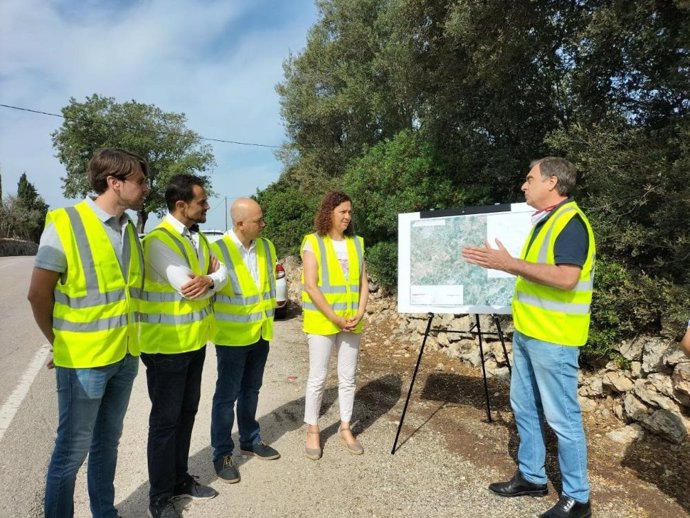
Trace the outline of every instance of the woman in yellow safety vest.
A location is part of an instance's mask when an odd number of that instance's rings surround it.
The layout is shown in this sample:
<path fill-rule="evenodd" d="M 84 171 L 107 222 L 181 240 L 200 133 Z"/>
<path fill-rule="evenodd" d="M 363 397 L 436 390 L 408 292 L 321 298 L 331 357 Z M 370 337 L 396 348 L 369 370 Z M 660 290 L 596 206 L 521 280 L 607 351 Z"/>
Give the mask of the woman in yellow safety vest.
<path fill-rule="evenodd" d="M 309 459 L 318 460 L 322 454 L 318 421 L 331 353 L 335 346 L 337 356 L 339 407 L 341 421 L 339 431 L 340 438 L 348 451 L 354 454 L 363 454 L 363 447 L 353 436 L 350 426 L 356 386 L 355 378 L 362 327 L 362 321 L 368 298 L 368 285 L 364 259 L 364 246 L 362 238 L 354 235 L 352 220 L 352 200 L 343 192 L 329 192 L 325 196 L 315 217 L 315 232 L 304 237 L 301 248 L 304 271 L 302 281 L 303 286 L 302 299 L 304 322 L 303 328 L 307 336 L 309 351 L 309 374 L 306 391 L 304 420 L 307 425 L 307 432 L 305 454 Z"/>

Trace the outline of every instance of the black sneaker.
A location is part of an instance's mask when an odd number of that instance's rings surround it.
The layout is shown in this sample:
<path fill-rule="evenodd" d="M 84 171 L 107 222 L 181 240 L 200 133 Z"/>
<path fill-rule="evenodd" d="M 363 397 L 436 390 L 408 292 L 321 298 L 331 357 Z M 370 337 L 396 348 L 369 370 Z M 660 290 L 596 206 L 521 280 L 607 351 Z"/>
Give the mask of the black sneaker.
<path fill-rule="evenodd" d="M 247 448 L 241 448 L 241 453 L 248 455 L 258 456 L 257 457 L 263 460 L 274 460 L 280 458 L 279 452 L 273 448 L 267 445 L 262 441 Z"/>
<path fill-rule="evenodd" d="M 556 505 L 540 516 L 540 518 L 591 518 L 591 506 L 589 501 L 582 503 L 575 501 L 574 499 L 564 495 L 562 495 Z"/>
<path fill-rule="evenodd" d="M 223 482 L 230 483 L 236 483 L 240 481 L 240 475 L 231 455 L 225 455 L 214 461 L 214 467 L 217 475 Z"/>
<path fill-rule="evenodd" d="M 149 505 L 148 514 L 149 518 L 182 518 L 182 515 L 175 509 L 173 501 L 171 498 L 165 498 L 154 502 Z"/>
<path fill-rule="evenodd" d="M 197 482 L 195 477 L 188 475 L 188 478 L 182 483 L 177 485 L 174 492 L 174 498 L 188 498 L 194 500 L 208 500 L 217 496 L 218 492 L 211 487 L 202 485 Z"/>

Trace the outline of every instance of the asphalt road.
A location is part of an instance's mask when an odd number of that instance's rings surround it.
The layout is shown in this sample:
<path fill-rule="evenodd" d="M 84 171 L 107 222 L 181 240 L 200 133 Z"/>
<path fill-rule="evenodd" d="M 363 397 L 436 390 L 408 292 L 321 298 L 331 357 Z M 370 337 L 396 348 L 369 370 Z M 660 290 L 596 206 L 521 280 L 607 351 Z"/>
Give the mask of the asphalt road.
<path fill-rule="evenodd" d="M 40 515 L 42 502 L 44 476 L 53 441 L 56 416 L 54 378 L 52 372 L 43 367 L 47 344 L 46 340 L 34 323 L 26 296 L 34 258 L 24 256 L 20 257 L 0 257 L 0 356 L 2 368 L 0 381 L 0 485 L 3 489 L 0 498 L 0 517 L 31 517 Z"/>

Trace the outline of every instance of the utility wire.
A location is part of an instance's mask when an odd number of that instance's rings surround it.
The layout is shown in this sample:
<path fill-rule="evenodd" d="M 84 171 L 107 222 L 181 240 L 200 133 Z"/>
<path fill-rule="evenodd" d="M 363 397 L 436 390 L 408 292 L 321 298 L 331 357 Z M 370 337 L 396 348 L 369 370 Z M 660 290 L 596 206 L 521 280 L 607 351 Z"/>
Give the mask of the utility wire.
<path fill-rule="evenodd" d="M 269 148 L 277 149 L 281 146 L 244 142 L 231 140 L 211 138 L 199 136 L 200 140 L 223 143 L 238 145 Z M 9 105 L 0 103 L 0 107 L 10 109 L 55 117 L 65 119 L 63 115 L 26 108 Z M 166 134 L 182 136 L 182 135 L 172 132 L 161 132 Z"/>

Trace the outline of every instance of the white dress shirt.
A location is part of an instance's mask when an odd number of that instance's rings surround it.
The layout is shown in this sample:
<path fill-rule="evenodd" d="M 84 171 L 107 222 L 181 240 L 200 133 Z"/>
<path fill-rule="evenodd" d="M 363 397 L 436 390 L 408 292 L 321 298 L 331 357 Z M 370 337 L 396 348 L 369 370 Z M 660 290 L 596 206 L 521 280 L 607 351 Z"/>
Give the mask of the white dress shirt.
<path fill-rule="evenodd" d="M 234 232 L 235 230 L 231 229 L 226 232 L 226 234 L 236 245 L 244 262 L 248 269 L 257 287 L 259 287 L 258 258 L 256 251 L 256 240 L 251 240 L 249 248 L 245 248 L 245 247 Z"/>
<path fill-rule="evenodd" d="M 189 282 L 192 271 L 184 259 L 158 239 L 154 239 L 147 245 L 152 248 L 148 256 L 147 264 L 150 268 L 148 272 L 155 282 L 168 282 L 176 291 L 182 295 L 181 290 L 182 286 Z M 208 275 L 214 281 L 214 286 L 196 300 L 206 299 L 225 286 L 228 280 L 228 273 L 224 264 L 220 263 L 218 270 Z M 189 229 L 168 212 L 165 219 L 180 235 L 185 236 L 189 234 Z M 199 233 L 191 233 L 191 237 L 198 256 L 201 251 Z"/>

